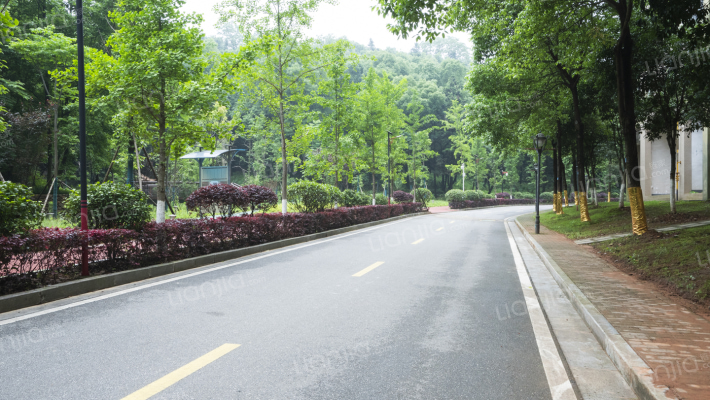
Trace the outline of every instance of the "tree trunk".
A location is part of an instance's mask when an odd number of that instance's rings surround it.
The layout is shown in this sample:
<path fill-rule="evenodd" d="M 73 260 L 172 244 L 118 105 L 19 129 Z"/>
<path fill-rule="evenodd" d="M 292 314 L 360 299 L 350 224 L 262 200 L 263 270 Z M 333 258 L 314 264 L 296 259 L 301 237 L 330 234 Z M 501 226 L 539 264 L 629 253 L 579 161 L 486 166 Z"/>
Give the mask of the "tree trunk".
<path fill-rule="evenodd" d="M 631 14 L 633 10 L 633 3 L 627 4 L 627 0 L 620 0 L 617 11 L 621 25 L 621 34 L 614 49 L 618 96 L 618 103 L 620 123 L 626 152 L 626 167 L 627 183 L 632 219 L 632 226 L 634 234 L 641 235 L 648 230 L 640 179 L 639 162 L 636 140 L 637 135 L 636 128 L 635 103 L 633 87 L 634 81 L 632 70 L 633 43 L 630 28 Z"/>
<path fill-rule="evenodd" d="M 578 172 L 577 163 L 576 152 L 573 148 L 572 152 L 573 160 L 573 169 L 572 173 L 573 175 L 571 180 L 574 192 L 574 199 L 575 205 L 577 210 L 579 210 L 578 193 Z"/>
<path fill-rule="evenodd" d="M 279 117 L 281 137 L 281 144 L 282 166 L 282 180 L 281 184 L 282 188 L 282 213 L 284 216 L 287 212 L 287 183 L 288 165 L 286 151 L 285 129 L 285 125 L 283 103 L 283 92 L 279 92 Z"/>
<path fill-rule="evenodd" d="M 553 210 L 559 215 L 558 202 L 558 183 L 559 185 L 558 176 L 558 163 L 557 156 L 558 152 L 556 140 L 552 142 L 553 148 L 553 206 Z"/>
<path fill-rule="evenodd" d="M 676 185 L 675 181 L 677 161 L 676 146 L 676 132 L 674 128 L 671 133 L 667 135 L 667 141 L 670 149 L 671 157 L 670 180 L 670 207 L 671 213 L 676 213 L 676 190 L 675 192 Z"/>
<path fill-rule="evenodd" d="M 581 115 L 579 96 L 576 83 L 569 87 L 572 93 L 574 117 L 575 121 L 575 126 L 577 133 L 577 170 L 579 174 L 577 178 L 583 189 L 585 186 L 585 166 L 586 168 L 584 153 L 584 127 Z M 580 194 L 578 202 L 580 210 L 580 217 L 581 221 L 586 222 L 590 221 L 589 212 L 588 214 L 586 192 L 581 194 Z"/>

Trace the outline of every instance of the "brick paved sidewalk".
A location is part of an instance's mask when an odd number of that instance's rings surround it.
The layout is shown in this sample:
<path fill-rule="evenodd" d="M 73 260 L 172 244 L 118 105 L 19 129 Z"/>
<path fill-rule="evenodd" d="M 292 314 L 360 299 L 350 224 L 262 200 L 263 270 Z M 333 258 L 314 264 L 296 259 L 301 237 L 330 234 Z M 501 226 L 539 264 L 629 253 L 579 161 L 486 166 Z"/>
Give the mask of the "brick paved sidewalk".
<path fill-rule="evenodd" d="M 532 214 L 517 218 L 520 222 L 612 325 L 634 350 L 654 371 L 654 384 L 667 386 L 680 399 L 710 399 L 710 321 L 677 304 L 670 298 L 657 291 L 648 283 L 623 273 L 597 256 L 586 246 L 578 245 L 561 235 L 542 227 L 539 235 L 534 234 L 534 222 Z"/>

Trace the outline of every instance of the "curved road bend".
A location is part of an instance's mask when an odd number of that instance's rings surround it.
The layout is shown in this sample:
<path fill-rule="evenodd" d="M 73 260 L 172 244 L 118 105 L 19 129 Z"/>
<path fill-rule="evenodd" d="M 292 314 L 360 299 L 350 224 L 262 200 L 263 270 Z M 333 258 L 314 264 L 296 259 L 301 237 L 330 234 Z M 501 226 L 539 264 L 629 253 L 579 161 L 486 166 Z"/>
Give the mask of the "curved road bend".
<path fill-rule="evenodd" d="M 57 309 L 57 303 L 43 306 L 44 314 L 28 314 L 20 321 L 0 314 L 0 399 L 501 399 L 551 399 L 551 395 L 529 316 L 521 310 L 525 301 L 503 219 L 534 210 L 529 205 L 419 216 L 302 245 L 294 246 L 114 289 L 111 296 L 82 296 L 58 304 L 82 304 Z M 125 288 L 143 288 L 123 294 Z"/>

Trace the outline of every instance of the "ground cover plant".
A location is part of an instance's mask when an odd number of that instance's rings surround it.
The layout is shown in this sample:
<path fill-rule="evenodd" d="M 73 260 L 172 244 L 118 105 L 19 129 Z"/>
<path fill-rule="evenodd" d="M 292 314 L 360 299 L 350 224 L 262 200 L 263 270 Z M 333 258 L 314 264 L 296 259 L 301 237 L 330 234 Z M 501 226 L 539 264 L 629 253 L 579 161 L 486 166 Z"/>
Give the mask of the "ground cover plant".
<path fill-rule="evenodd" d="M 618 208 L 618 201 L 616 202 L 602 202 L 596 207 L 590 204 L 589 211 L 591 217 L 591 222 L 580 222 L 579 213 L 572 202 L 570 207 L 565 207 L 563 215 L 556 215 L 553 211 L 541 212 L 541 224 L 574 240 L 619 233 L 630 233 L 631 215 L 628 201 L 623 209 Z M 697 221 L 710 219 L 710 203 L 694 201 L 681 201 L 677 203 L 677 214 L 670 213 L 667 202 L 659 201 L 646 201 L 645 206 L 650 228 L 676 223 Z"/>
<path fill-rule="evenodd" d="M 632 236 L 614 240 L 597 243 L 592 245 L 599 253 L 624 271 L 636 275 L 664 286 L 680 296 L 710 306 L 710 227 L 706 226 L 663 233 L 652 231 L 640 236 Z"/>

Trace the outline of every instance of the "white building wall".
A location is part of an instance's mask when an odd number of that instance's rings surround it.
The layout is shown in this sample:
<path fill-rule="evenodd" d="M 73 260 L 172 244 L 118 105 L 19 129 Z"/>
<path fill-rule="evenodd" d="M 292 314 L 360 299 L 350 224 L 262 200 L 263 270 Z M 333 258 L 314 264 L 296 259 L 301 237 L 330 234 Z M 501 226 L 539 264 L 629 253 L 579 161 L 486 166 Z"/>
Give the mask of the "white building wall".
<path fill-rule="evenodd" d="M 691 172 L 692 178 L 691 190 L 700 192 L 703 191 L 703 130 L 699 130 L 691 133 L 691 164 L 692 168 Z"/>
<path fill-rule="evenodd" d="M 667 195 L 671 193 L 670 176 L 671 166 L 671 158 L 667 142 L 665 138 L 661 138 L 651 142 L 651 149 L 652 157 L 650 174 L 651 180 L 651 194 L 656 195 Z"/>

